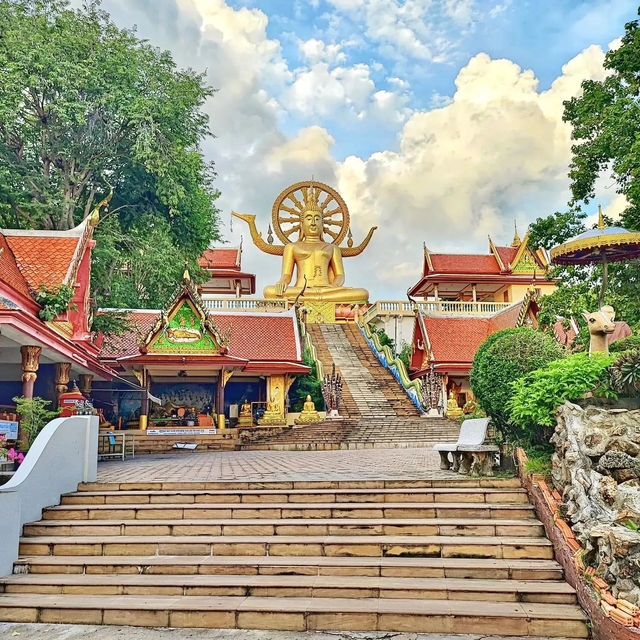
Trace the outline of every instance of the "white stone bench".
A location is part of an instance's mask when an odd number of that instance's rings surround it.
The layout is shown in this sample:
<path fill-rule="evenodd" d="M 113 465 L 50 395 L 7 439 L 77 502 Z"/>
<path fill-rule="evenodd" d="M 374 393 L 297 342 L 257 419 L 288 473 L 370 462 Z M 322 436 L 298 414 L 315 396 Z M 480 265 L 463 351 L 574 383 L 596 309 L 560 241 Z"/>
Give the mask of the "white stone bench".
<path fill-rule="evenodd" d="M 479 451 L 483 445 L 490 420 L 490 418 L 467 419 L 462 423 L 457 443 L 444 443 L 434 445 L 434 449 L 439 452 L 441 460 L 440 468 L 443 470 L 449 470 L 458 471 L 460 466 L 462 451 L 461 447 L 466 447 L 465 453 L 472 453 L 474 449 Z M 448 455 L 451 454 L 451 461 Z M 467 469 L 466 473 L 470 473 Z"/>

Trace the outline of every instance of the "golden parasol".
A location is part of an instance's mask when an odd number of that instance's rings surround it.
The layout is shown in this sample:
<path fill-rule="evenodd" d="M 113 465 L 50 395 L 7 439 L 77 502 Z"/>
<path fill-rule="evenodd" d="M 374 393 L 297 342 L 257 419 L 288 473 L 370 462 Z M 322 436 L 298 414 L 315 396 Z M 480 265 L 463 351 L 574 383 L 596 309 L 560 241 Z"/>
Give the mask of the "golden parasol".
<path fill-rule="evenodd" d="M 599 300 L 601 307 L 604 301 L 604 293 L 608 284 L 608 263 L 632 260 L 640 257 L 640 232 L 632 232 L 620 227 L 606 227 L 600 205 L 598 227 L 585 232 L 552 249 L 550 253 L 551 261 L 555 264 L 575 266 L 601 263 L 603 267 L 603 274 Z"/>

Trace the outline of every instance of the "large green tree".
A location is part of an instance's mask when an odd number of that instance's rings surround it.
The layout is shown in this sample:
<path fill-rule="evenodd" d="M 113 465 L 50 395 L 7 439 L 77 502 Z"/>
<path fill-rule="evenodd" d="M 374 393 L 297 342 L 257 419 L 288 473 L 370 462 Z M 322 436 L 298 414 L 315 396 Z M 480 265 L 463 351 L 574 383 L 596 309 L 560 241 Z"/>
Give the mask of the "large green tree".
<path fill-rule="evenodd" d="M 635 212 L 626 215 L 637 219 L 640 202 L 640 21 L 636 20 L 626 24 L 621 46 L 606 53 L 604 65 L 609 75 L 602 81 L 588 80 L 582 83 L 582 95 L 565 102 L 564 120 L 572 125 L 572 136 L 576 143 L 572 146 L 573 157 L 570 168 L 571 185 L 574 202 L 587 201 L 595 196 L 595 184 L 598 177 L 605 173 L 609 173 L 617 187 L 618 192 L 625 195 Z"/>
<path fill-rule="evenodd" d="M 210 135 L 208 119 L 201 106 L 212 93 L 201 75 L 190 70 L 178 70 L 170 55 L 137 38 L 133 31 L 118 28 L 95 0 L 78 10 L 71 9 L 66 0 L 0 0 L 0 226 L 67 230 L 82 221 L 113 186 L 114 196 L 96 231 L 94 283 L 99 304 L 111 306 L 156 306 L 165 302 L 187 259 L 195 266 L 195 259 L 217 233 L 213 166 L 204 161 L 200 149 L 201 140 Z"/>

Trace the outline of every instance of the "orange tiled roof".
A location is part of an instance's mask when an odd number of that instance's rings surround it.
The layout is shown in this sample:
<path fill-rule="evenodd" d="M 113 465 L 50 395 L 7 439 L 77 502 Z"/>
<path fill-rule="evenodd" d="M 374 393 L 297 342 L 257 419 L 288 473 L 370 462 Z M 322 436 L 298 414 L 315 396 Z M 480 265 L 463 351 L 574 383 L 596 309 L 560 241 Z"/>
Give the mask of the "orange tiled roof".
<path fill-rule="evenodd" d="M 471 254 L 430 254 L 431 262 L 433 266 L 433 271 L 439 273 L 468 274 L 500 274 L 500 269 L 499 264 L 493 255 Z"/>
<path fill-rule="evenodd" d="M 472 363 L 476 351 L 489 334 L 489 320 L 485 318 L 437 317 L 425 316 L 423 319 L 431 347 L 433 360 L 437 362 L 449 362 Z"/>
<path fill-rule="evenodd" d="M 489 320 L 489 330 L 488 335 L 489 335 L 503 329 L 516 327 L 522 308 L 522 303 L 507 308 L 493 316 Z"/>
<path fill-rule="evenodd" d="M 241 258 L 240 248 L 211 248 L 206 250 L 198 260 L 198 264 L 203 268 L 208 269 L 240 269 Z"/>
<path fill-rule="evenodd" d="M 14 255 L 18 266 L 32 291 L 36 291 L 42 283 L 48 286 L 59 285 L 65 283 L 79 243 L 82 238 L 73 236 L 59 237 L 28 235 L 10 235 L 5 238 Z"/>
<path fill-rule="evenodd" d="M 512 247 L 495 247 L 504 265 L 505 269 L 508 269 L 510 264 L 513 266 L 513 262 L 516 255 L 519 249 Z"/>
<path fill-rule="evenodd" d="M 289 314 L 260 314 L 256 313 L 218 314 L 213 313 L 209 315 L 222 334 L 227 331 L 228 327 L 232 326 L 228 355 L 252 361 L 277 361 L 300 362 L 302 358 L 298 354 L 293 315 Z M 116 359 L 140 354 L 138 342 L 140 336 L 146 336 L 154 325 L 159 315 L 159 311 L 146 311 L 140 310 L 129 314 L 131 329 L 121 336 L 111 336 L 105 341 L 101 354 L 101 358 Z"/>
<path fill-rule="evenodd" d="M 0 279 L 13 289 L 29 298 L 31 297 L 27 281 L 21 272 L 19 268 L 14 255 L 5 236 L 0 233 Z"/>

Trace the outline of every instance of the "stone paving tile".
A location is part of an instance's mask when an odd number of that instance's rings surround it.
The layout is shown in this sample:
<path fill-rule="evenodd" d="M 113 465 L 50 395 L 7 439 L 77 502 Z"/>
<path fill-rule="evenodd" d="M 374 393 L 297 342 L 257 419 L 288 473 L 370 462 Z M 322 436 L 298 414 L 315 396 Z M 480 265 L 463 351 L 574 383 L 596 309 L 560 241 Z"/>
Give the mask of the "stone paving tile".
<path fill-rule="evenodd" d="M 110 640 L 522 640 L 522 638 L 473 634 L 460 635 L 382 632 L 295 632 L 251 630 L 215 629 L 189 629 L 147 628 L 114 626 L 36 624 L 0 623 L 0 639 L 33 640 Z M 527 637 L 527 640 L 549 640 L 544 638 Z M 553 640 L 563 640 L 561 637 Z"/>
<path fill-rule="evenodd" d="M 100 463 L 98 469 L 98 482 L 175 481 L 195 481 L 302 480 L 403 479 L 435 479 L 460 478 L 458 474 L 439 470 L 439 455 L 434 450 L 423 448 L 397 449 L 335 450 L 331 451 L 247 451 L 190 453 L 141 456 L 123 461 L 105 461 Z"/>

